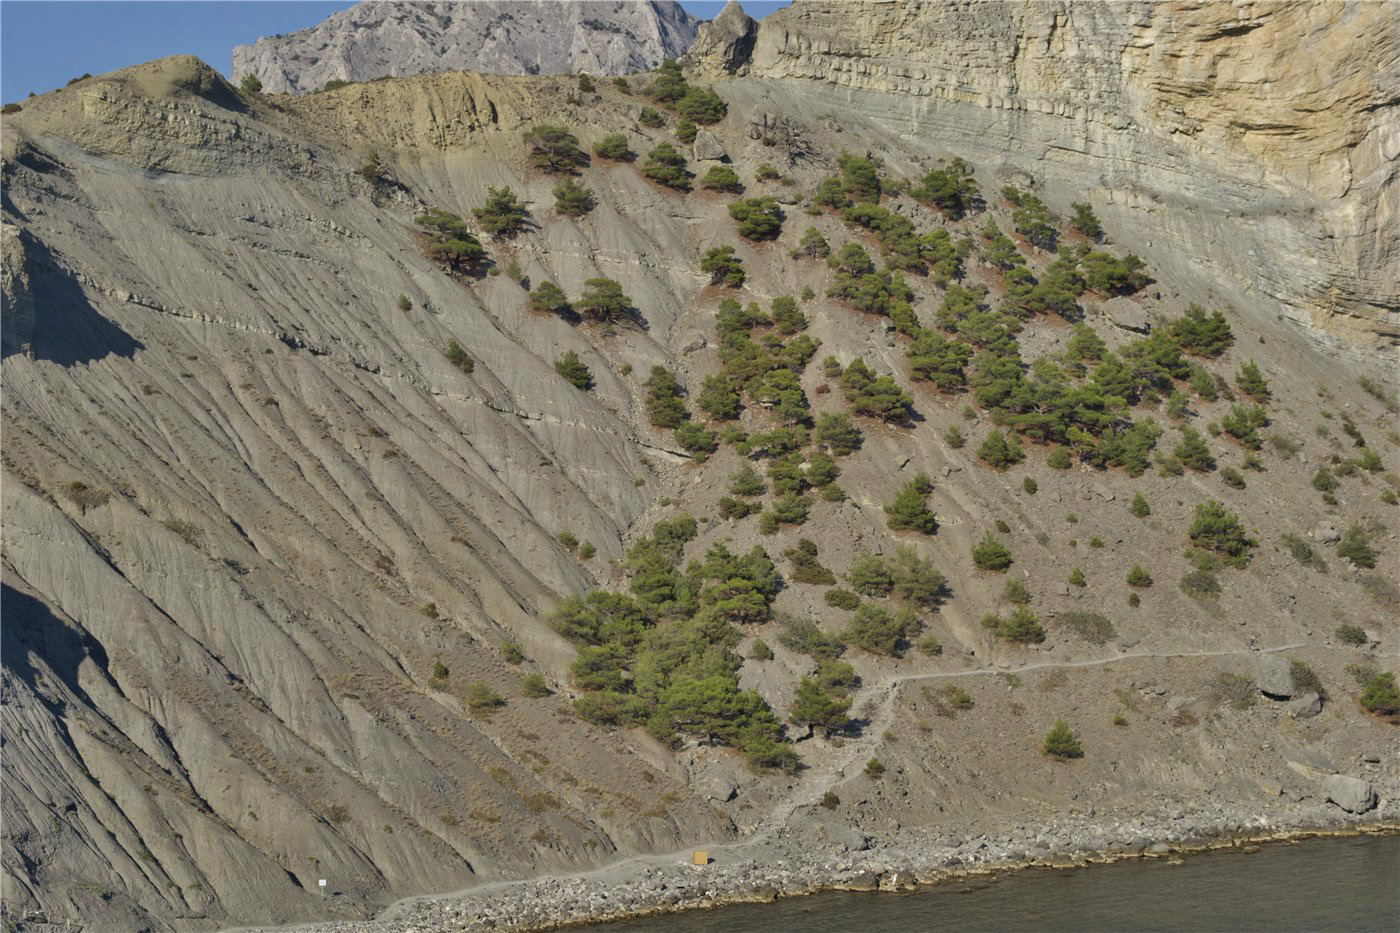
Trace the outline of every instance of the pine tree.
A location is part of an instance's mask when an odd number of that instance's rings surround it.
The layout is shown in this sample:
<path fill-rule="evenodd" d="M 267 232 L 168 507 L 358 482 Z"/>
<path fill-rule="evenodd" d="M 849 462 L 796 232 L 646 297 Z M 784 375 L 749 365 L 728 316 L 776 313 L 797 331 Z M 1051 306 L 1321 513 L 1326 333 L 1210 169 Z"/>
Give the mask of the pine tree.
<path fill-rule="evenodd" d="M 932 535 L 936 529 L 935 515 L 928 508 L 926 500 L 933 487 L 927 476 L 921 473 L 903 486 L 893 501 L 885 506 L 888 526 L 891 530 L 913 530 Z"/>
<path fill-rule="evenodd" d="M 1130 504 L 1130 512 L 1134 517 L 1142 518 L 1151 514 L 1150 506 L 1146 499 L 1141 492 L 1136 492 Z"/>
<path fill-rule="evenodd" d="M 472 213 L 483 230 L 493 237 L 510 237 L 524 227 L 528 214 L 523 203 L 511 188 L 507 186 L 500 188 L 488 188 L 488 197 L 483 207 L 473 209 Z"/>
<path fill-rule="evenodd" d="M 657 365 L 652 367 L 650 375 L 645 384 L 648 391 L 646 407 L 650 423 L 657 427 L 674 429 L 687 419 L 688 415 L 680 397 L 682 390 L 675 374 L 661 366 Z"/>
<path fill-rule="evenodd" d="M 893 580 L 882 558 L 868 552 L 858 552 L 846 574 L 846 580 L 857 593 L 871 597 L 883 597 L 889 594 L 893 586 Z"/>
<path fill-rule="evenodd" d="M 746 277 L 741 260 L 735 256 L 735 249 L 731 246 L 717 246 L 709 249 L 702 258 L 700 270 L 710 274 L 712 283 L 726 285 L 732 288 L 737 288 L 743 285 Z"/>
<path fill-rule="evenodd" d="M 994 468 L 1002 471 L 1011 465 L 1021 462 L 1024 458 L 1024 454 L 1019 444 L 1012 435 L 1012 442 L 1000 430 L 992 429 L 978 449 L 978 456 Z"/>
<path fill-rule="evenodd" d="M 579 147 L 579 139 L 563 126 L 551 124 L 538 124 L 522 134 L 524 141 L 530 149 L 528 160 L 533 167 L 552 173 L 575 173 L 578 166 L 587 162 L 587 157 Z"/>
<path fill-rule="evenodd" d="M 1236 376 L 1236 384 L 1254 401 L 1261 404 L 1267 402 L 1271 396 L 1268 383 L 1253 360 L 1242 365 Z"/>
<path fill-rule="evenodd" d="M 690 174 L 687 170 L 687 160 L 670 143 L 662 143 L 652 149 L 642 167 L 642 174 L 662 185 L 679 190 L 689 190 Z"/>
<path fill-rule="evenodd" d="M 1212 470 L 1215 466 L 1215 461 L 1205 440 L 1195 429 L 1189 426 L 1181 428 L 1181 441 L 1173 451 L 1174 455 L 1187 467 L 1198 472 L 1206 472 Z"/>
<path fill-rule="evenodd" d="M 972 555 L 975 565 L 981 570 L 1004 571 L 1012 564 L 1012 553 L 988 530 L 980 542 L 972 548 Z"/>
<path fill-rule="evenodd" d="M 599 321 L 613 322 L 625 316 L 632 305 L 630 297 L 623 293 L 621 284 L 609 278 L 598 277 L 585 280 L 585 290 L 578 300 L 577 307 L 580 313 Z"/>
<path fill-rule="evenodd" d="M 794 693 L 793 703 L 790 712 L 790 721 L 799 725 L 809 725 L 827 735 L 845 730 L 849 725 L 850 721 L 847 715 L 852 705 L 852 699 L 848 696 L 827 691 L 810 676 L 804 676 L 800 680 Z"/>
<path fill-rule="evenodd" d="M 595 200 L 591 189 L 572 178 L 566 178 L 552 188 L 556 199 L 555 210 L 561 215 L 569 217 L 580 217 L 590 212 L 595 207 Z"/>
<path fill-rule="evenodd" d="M 621 161 L 629 159 L 632 155 L 626 136 L 620 133 L 615 133 L 607 135 L 594 145 L 594 153 L 601 158 L 613 161 Z"/>
<path fill-rule="evenodd" d="M 578 389 L 586 391 L 593 387 L 594 381 L 591 371 L 580 359 L 575 351 L 570 350 L 565 353 L 554 362 L 554 367 L 559 374 Z"/>
<path fill-rule="evenodd" d="M 1139 564 L 1134 564 L 1126 576 L 1126 581 L 1128 585 L 1136 588 L 1145 588 L 1152 586 L 1153 580 L 1149 573 Z"/>
<path fill-rule="evenodd" d="M 1056 722 L 1050 731 L 1046 734 L 1043 747 L 1046 754 L 1059 758 L 1077 758 L 1082 757 L 1082 745 L 1064 720 L 1060 718 Z"/>
<path fill-rule="evenodd" d="M 529 306 L 532 311 L 554 313 L 560 313 L 570 308 L 566 293 L 553 282 L 548 280 L 542 280 L 529 294 Z"/>

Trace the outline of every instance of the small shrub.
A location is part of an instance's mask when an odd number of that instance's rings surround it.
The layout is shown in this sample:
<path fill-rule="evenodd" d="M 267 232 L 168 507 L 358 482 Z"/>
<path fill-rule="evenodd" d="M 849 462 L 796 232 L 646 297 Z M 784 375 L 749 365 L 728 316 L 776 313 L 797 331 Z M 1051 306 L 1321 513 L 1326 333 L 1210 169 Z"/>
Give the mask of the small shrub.
<path fill-rule="evenodd" d="M 1311 692 L 1316 693 L 1319 697 L 1326 698 L 1326 692 L 1319 678 L 1309 665 L 1302 661 L 1290 658 L 1290 678 L 1296 695 Z"/>
<path fill-rule="evenodd" d="M 1084 571 L 1079 567 L 1074 567 L 1071 572 L 1067 581 L 1070 585 L 1078 587 L 1085 587 L 1087 583 Z"/>
<path fill-rule="evenodd" d="M 1002 598 L 1008 602 L 1018 605 L 1028 604 L 1031 600 L 1031 594 L 1025 585 L 1020 579 L 1013 577 L 1007 580 L 1003 588 Z"/>
<path fill-rule="evenodd" d="M 1197 600 L 1213 598 L 1221 593 L 1221 587 L 1215 574 L 1207 570 L 1197 569 L 1186 574 L 1180 579 L 1179 586 L 1181 591 L 1190 597 Z"/>
<path fill-rule="evenodd" d="M 965 446 L 966 438 L 961 429 L 958 425 L 954 424 L 949 426 L 944 435 L 945 442 L 953 449 L 960 449 Z"/>
<path fill-rule="evenodd" d="M 1366 532 L 1357 524 L 1352 524 L 1343 535 L 1336 547 L 1336 552 L 1338 556 L 1348 560 L 1357 567 L 1371 569 L 1376 566 L 1377 552 L 1371 545 Z"/>
<path fill-rule="evenodd" d="M 922 637 L 919 641 L 918 646 L 922 653 L 929 656 L 940 656 L 943 652 L 943 647 L 936 637 L 932 633 Z"/>
<path fill-rule="evenodd" d="M 501 652 L 503 660 L 512 665 L 519 664 L 525 660 L 525 656 L 521 647 L 517 642 L 511 641 L 507 641 L 501 644 Z"/>
<path fill-rule="evenodd" d="M 1298 563 L 1323 573 L 1327 572 L 1327 564 L 1306 539 L 1296 534 L 1286 533 L 1283 537 L 1283 541 L 1292 556 Z"/>
<path fill-rule="evenodd" d="M 1005 571 L 1013 561 L 1010 550 L 1003 546 L 989 530 L 980 542 L 972 548 L 972 556 L 975 564 L 979 569 L 991 571 Z"/>
<path fill-rule="evenodd" d="M 1197 506 L 1187 535 L 1195 546 L 1215 553 L 1229 566 L 1242 567 L 1247 563 L 1255 542 L 1248 538 L 1244 527 L 1237 516 L 1229 511 L 1218 501 L 1210 500 Z"/>
<path fill-rule="evenodd" d="M 1361 705 L 1370 712 L 1385 715 L 1394 715 L 1400 712 L 1400 688 L 1393 673 L 1386 672 L 1373 674 L 1364 685 L 1360 698 Z"/>
<path fill-rule="evenodd" d="M 642 126 L 650 128 L 659 128 L 665 125 L 665 117 L 657 110 L 649 106 L 643 106 L 638 117 L 638 121 Z"/>
<path fill-rule="evenodd" d="M 505 705 L 505 700 L 484 683 L 480 682 L 473 682 L 467 686 L 465 697 L 468 707 L 473 710 L 479 712 L 497 709 Z"/>
<path fill-rule="evenodd" d="M 110 499 L 109 494 L 104 490 L 91 487 L 80 481 L 73 481 L 64 486 L 64 494 L 72 502 L 85 514 L 88 509 L 102 506 Z M 169 523 L 164 523 L 168 529 L 175 530 Z"/>
<path fill-rule="evenodd" d="M 544 676 L 537 672 L 526 674 L 522 681 L 522 691 L 527 698 L 541 698 L 553 694 Z"/>
<path fill-rule="evenodd" d="M 586 391 L 594 387 L 594 381 L 591 371 L 580 359 L 575 351 L 570 350 L 565 353 L 554 362 L 554 367 L 560 376 L 581 391 Z"/>
<path fill-rule="evenodd" d="M 871 757 L 867 762 L 864 769 L 866 776 L 873 780 L 881 778 L 886 773 L 886 768 L 878 758 Z"/>
<path fill-rule="evenodd" d="M 996 633 L 1006 640 L 1023 643 L 1039 643 L 1045 641 L 1046 633 L 1035 614 L 1026 606 L 1019 606 L 1004 620 L 999 620 Z"/>
<path fill-rule="evenodd" d="M 1043 747 L 1045 753 L 1057 758 L 1067 759 L 1083 757 L 1081 744 L 1064 719 L 1059 719 L 1045 736 Z"/>
<path fill-rule="evenodd" d="M 163 526 L 183 539 L 188 545 L 198 548 L 202 542 L 203 529 L 191 522 L 181 519 L 167 519 L 160 522 Z"/>
<path fill-rule="evenodd" d="M 613 161 L 623 161 L 629 159 L 633 156 L 626 136 L 620 133 L 615 133 L 607 135 L 594 145 L 594 154 L 601 158 Z"/>
<path fill-rule="evenodd" d="M 824 808 L 830 810 L 835 810 L 840 804 L 840 798 L 833 790 L 827 789 L 819 800 L 819 804 Z"/>
<path fill-rule="evenodd" d="M 761 639 L 755 639 L 750 648 L 748 656 L 751 660 L 762 661 L 766 661 L 773 660 L 774 654 L 771 648 Z"/>
<path fill-rule="evenodd" d="M 1358 625 L 1347 623 L 1337 627 L 1335 631 L 1336 638 L 1345 644 L 1358 647 L 1364 645 L 1368 640 L 1365 630 Z"/>
<path fill-rule="evenodd" d="M 1067 448 L 1057 446 L 1050 453 L 1047 458 L 1047 466 L 1053 469 L 1060 470 L 1070 469 L 1071 461 Z"/>
<path fill-rule="evenodd" d="M 1035 479 L 1028 476 L 1023 478 L 1023 491 L 1029 495 L 1034 495 L 1038 490 L 1038 485 Z"/>
<path fill-rule="evenodd" d="M 1139 564 L 1134 564 L 1126 576 L 1126 581 L 1128 585 L 1136 588 L 1144 588 L 1149 587 L 1153 584 L 1153 580 L 1149 573 Z"/>
<path fill-rule="evenodd" d="M 1101 613 L 1072 611 L 1064 613 L 1061 617 L 1061 621 L 1080 638 L 1093 645 L 1103 645 L 1115 637 L 1116 631 L 1109 619 Z"/>
<path fill-rule="evenodd" d="M 710 167 L 700 181 L 701 187 L 710 190 L 733 192 L 738 193 L 742 188 L 738 175 L 731 167 L 719 163 Z"/>
<path fill-rule="evenodd" d="M 860 598 L 855 592 L 841 588 L 833 588 L 827 590 L 824 595 L 824 600 L 827 605 L 852 612 L 859 607 L 861 603 Z"/>

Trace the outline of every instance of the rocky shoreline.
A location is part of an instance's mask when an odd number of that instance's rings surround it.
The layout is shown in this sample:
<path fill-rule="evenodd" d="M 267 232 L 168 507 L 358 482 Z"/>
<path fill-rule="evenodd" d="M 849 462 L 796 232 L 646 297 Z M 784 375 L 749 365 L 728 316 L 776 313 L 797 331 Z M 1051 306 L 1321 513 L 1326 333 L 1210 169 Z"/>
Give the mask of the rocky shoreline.
<path fill-rule="evenodd" d="M 1191 811 L 1164 805 L 1139 815 L 1114 818 L 1089 812 L 1063 816 L 1041 827 L 1016 824 L 961 840 L 946 834 L 821 846 L 780 839 L 764 843 L 738 843 L 717 851 L 710 865 L 692 866 L 676 856 L 632 859 L 584 875 L 530 879 L 452 895 L 405 900 L 371 921 L 347 921 L 315 925 L 319 933 L 473 933 L 477 931 L 528 933 L 747 902 L 764 902 L 834 890 L 867 891 L 907 890 L 963 878 L 1030 867 L 1072 867 L 1131 858 L 1167 858 L 1210 849 L 1241 848 L 1269 841 L 1364 832 L 1400 832 L 1400 802 L 1387 800 L 1371 812 L 1353 816 L 1329 804 L 1309 804 L 1248 815 L 1217 805 Z"/>

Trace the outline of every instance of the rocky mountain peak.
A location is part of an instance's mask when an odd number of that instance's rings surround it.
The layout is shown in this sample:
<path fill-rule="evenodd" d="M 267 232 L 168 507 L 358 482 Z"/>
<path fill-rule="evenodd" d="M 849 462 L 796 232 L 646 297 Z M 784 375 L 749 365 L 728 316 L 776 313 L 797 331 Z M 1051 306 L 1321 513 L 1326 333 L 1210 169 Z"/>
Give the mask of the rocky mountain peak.
<path fill-rule="evenodd" d="M 746 14 L 736 0 L 730 0 L 714 20 L 701 24 L 695 42 L 686 56 L 686 63 L 694 68 L 715 74 L 739 74 L 748 61 L 758 37 L 758 23 Z"/>
<path fill-rule="evenodd" d="M 290 34 L 262 38 L 255 44 L 234 47 L 233 76 L 257 75 L 266 91 L 302 93 L 320 88 L 329 80 L 363 81 L 388 76 L 403 76 L 453 70 L 506 74 L 546 74 L 584 72 L 613 75 L 646 70 L 686 52 L 696 35 L 698 22 L 672 0 L 638 2 L 563 2 L 558 0 L 480 0 L 476 2 L 362 2 L 333 15 L 313 27 Z"/>

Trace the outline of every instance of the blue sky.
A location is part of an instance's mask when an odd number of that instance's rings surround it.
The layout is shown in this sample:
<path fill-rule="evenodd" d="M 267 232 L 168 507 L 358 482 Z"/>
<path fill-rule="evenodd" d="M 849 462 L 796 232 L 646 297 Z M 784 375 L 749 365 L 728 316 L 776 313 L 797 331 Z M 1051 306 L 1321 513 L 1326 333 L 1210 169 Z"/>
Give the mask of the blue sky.
<path fill-rule="evenodd" d="M 69 79 L 87 73 L 97 74 L 173 54 L 192 53 L 227 75 L 233 45 L 255 42 L 261 36 L 290 32 L 308 27 L 352 3 L 313 0 L 133 0 L 129 2 L 95 2 L 91 0 L 3 0 L 0 4 L 0 101 L 13 101 L 66 84 Z M 698 18 L 711 19 L 723 6 L 722 0 L 681 0 L 681 5 Z M 749 13 L 757 18 L 787 4 L 787 0 L 742 3 Z"/>

